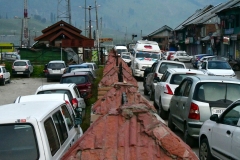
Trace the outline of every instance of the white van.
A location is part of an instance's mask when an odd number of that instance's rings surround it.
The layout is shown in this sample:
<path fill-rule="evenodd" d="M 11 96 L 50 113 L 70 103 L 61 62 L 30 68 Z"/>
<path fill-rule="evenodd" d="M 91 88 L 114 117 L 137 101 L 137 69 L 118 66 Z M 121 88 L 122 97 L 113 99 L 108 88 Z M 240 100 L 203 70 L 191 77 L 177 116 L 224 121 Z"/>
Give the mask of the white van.
<path fill-rule="evenodd" d="M 139 40 L 136 44 L 134 48 L 133 47 L 133 52 L 131 64 L 131 68 L 132 70 L 133 76 L 138 77 L 144 77 L 144 71 L 147 67 L 151 67 L 154 62 L 161 59 L 161 51 L 159 46 L 157 42 L 153 41 L 143 40 Z"/>
<path fill-rule="evenodd" d="M 0 148 L 0 160 L 7 160 L 28 159 L 49 160 L 56 160 L 60 159 L 67 150 L 81 137 L 83 133 L 79 125 L 79 121 L 74 118 L 73 110 L 62 99 L 58 101 L 39 101 L 16 103 L 5 105 L 0 106 L 0 135 L 1 139 Z"/>
<path fill-rule="evenodd" d="M 118 54 L 117 55 L 121 56 L 121 53 L 124 52 L 128 52 L 128 50 L 126 46 L 124 45 L 115 45 L 114 47 L 114 51 Z"/>

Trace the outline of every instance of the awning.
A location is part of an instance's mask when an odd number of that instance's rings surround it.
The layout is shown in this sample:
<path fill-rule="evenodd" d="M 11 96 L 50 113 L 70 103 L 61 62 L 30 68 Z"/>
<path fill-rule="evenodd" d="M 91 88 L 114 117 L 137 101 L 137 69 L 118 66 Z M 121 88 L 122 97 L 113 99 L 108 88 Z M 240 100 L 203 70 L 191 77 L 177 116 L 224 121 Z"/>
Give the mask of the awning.
<path fill-rule="evenodd" d="M 210 36 L 207 36 L 203 38 L 202 37 L 201 41 L 206 41 L 210 40 Z"/>

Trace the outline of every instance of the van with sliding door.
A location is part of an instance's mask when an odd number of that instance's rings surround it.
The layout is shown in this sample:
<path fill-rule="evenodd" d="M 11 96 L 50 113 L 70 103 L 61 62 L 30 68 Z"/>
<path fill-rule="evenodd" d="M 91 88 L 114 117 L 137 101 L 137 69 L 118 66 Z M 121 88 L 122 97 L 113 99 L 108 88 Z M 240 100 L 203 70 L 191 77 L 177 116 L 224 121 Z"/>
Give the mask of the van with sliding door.
<path fill-rule="evenodd" d="M 60 159 L 65 152 L 81 137 L 83 133 L 80 127 L 80 120 L 75 117 L 74 112 L 71 106 L 63 100 L 56 100 L 52 101 L 36 101 L 16 103 L 4 105 L 0 106 L 0 135 L 1 139 L 0 148 L 0 160 L 10 160 L 24 159 L 28 160 L 32 159 L 43 160 L 56 160 Z"/>

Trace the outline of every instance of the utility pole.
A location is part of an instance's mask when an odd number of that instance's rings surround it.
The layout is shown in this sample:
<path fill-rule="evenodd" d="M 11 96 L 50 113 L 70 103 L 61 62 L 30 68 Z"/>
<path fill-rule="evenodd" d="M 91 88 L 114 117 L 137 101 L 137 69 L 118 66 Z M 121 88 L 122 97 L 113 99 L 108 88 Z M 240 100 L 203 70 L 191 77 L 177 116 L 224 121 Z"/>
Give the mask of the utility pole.
<path fill-rule="evenodd" d="M 93 38 L 91 36 L 91 6 L 88 7 L 89 13 L 89 39 Z"/>
<path fill-rule="evenodd" d="M 86 19 L 86 13 L 87 15 L 86 11 L 87 13 L 86 8 L 86 0 L 85 1 L 85 21 L 84 19 L 85 23 L 85 36 L 87 36 L 87 32 Z"/>
<path fill-rule="evenodd" d="M 98 24 L 98 14 L 97 10 L 98 6 L 97 8 L 97 4 L 96 0 L 95 0 L 95 4 L 96 14 L 96 33 L 97 47 L 98 61 L 98 63 L 100 59 L 99 48 L 99 37 Z"/>

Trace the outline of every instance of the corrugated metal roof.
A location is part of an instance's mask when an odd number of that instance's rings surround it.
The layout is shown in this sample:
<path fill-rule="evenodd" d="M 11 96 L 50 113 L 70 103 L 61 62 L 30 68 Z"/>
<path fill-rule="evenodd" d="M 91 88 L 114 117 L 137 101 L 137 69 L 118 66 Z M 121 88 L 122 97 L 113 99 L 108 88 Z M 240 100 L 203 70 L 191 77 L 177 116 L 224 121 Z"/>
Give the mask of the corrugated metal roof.
<path fill-rule="evenodd" d="M 69 150 L 62 158 L 62 160 L 74 160 L 78 159 L 85 160 L 106 159 L 139 160 L 145 160 L 149 159 L 154 160 L 159 159 L 163 160 L 164 159 L 198 159 L 198 158 L 188 145 L 187 145 L 168 128 L 165 124 L 158 120 L 154 107 L 142 96 L 138 92 L 135 86 L 118 83 L 102 98 L 97 101 L 93 108 L 94 112 L 101 115 L 90 127 L 84 134 Z M 124 93 L 128 100 L 122 101 Z"/>
<path fill-rule="evenodd" d="M 164 25 L 164 26 L 151 33 L 148 35 L 146 36 L 151 36 L 156 35 L 156 34 L 161 32 L 165 30 L 168 30 L 172 31 L 173 29 L 166 25 Z"/>

